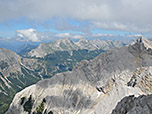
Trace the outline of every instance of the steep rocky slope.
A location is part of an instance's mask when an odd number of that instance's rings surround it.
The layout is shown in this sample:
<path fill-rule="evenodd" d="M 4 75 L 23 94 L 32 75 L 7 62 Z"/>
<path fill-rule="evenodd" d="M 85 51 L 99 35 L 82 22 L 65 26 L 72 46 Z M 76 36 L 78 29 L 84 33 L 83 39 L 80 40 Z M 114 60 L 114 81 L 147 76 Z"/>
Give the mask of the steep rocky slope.
<path fill-rule="evenodd" d="M 6 109 L 11 101 L 12 98 L 15 93 L 16 92 L 24 88 L 25 87 L 37 82 L 39 80 L 40 80 L 42 76 L 43 78 L 45 66 L 36 59 L 24 59 L 20 57 L 20 56 L 13 52 L 7 49 L 1 48 L 0 49 L 0 113 Z"/>
<path fill-rule="evenodd" d="M 134 95 L 123 98 L 117 105 L 116 107 L 112 112 L 112 114 L 152 114 L 152 94 L 150 95 L 146 95 L 148 96 L 142 95 L 138 97 L 135 97 Z"/>
<path fill-rule="evenodd" d="M 94 59 L 89 61 L 85 60 L 81 62 L 70 72 L 61 73 L 54 76 L 53 78 L 40 81 L 36 84 L 29 87 L 16 94 L 11 104 L 9 109 L 6 114 L 22 114 L 33 113 L 37 114 L 41 113 L 48 114 L 104 114 L 110 114 L 115 107 L 118 101 L 119 101 L 126 96 L 131 95 L 138 96 L 144 94 L 150 94 L 152 90 L 152 54 L 151 41 L 148 40 L 140 36 L 135 42 L 128 46 L 117 49 L 113 49 L 103 53 Z"/>

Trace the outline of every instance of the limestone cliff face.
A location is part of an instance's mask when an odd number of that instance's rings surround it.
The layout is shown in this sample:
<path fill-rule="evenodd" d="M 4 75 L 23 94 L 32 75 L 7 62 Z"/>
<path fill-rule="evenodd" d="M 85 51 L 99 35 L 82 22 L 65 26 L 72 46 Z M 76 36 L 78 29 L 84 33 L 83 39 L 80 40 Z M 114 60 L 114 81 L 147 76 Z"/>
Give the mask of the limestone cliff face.
<path fill-rule="evenodd" d="M 150 94 L 152 90 L 152 51 L 150 41 L 142 37 L 140 37 L 132 44 L 128 46 L 117 49 L 113 49 L 103 53 L 94 59 L 89 61 L 85 60 L 81 62 L 70 72 L 61 73 L 54 76 L 53 78 L 40 81 L 36 84 L 29 87 L 16 94 L 11 104 L 9 109 L 5 114 L 26 114 L 31 113 L 39 114 L 37 113 L 49 114 L 53 113 L 54 114 L 110 114 L 115 107 L 118 101 L 119 101 L 126 96 L 131 95 L 138 96 L 144 94 Z"/>
<path fill-rule="evenodd" d="M 112 112 L 112 114 L 152 114 L 152 94 L 150 95 L 146 95 L 148 96 L 142 95 L 138 97 L 136 97 L 133 95 L 123 98 L 117 105 L 116 107 Z"/>

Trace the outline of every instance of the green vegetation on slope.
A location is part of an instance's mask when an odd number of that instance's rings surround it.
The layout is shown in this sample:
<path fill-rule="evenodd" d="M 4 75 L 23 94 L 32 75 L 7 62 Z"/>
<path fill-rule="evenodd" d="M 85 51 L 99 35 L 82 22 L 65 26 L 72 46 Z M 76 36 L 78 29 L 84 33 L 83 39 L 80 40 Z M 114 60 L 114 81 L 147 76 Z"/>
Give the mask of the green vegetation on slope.
<path fill-rule="evenodd" d="M 14 89 L 9 89 L 8 93 L 7 94 L 3 93 L 0 93 L 0 114 L 4 114 L 4 113 L 8 108 L 12 100 L 12 99 L 14 96 L 16 92 Z"/>
<path fill-rule="evenodd" d="M 102 50 L 93 50 L 95 51 L 82 50 L 78 49 L 80 50 L 73 50 L 73 51 L 69 53 L 68 51 L 58 51 L 51 54 L 49 54 L 43 58 L 40 59 L 46 66 L 48 74 L 50 75 L 48 76 L 52 76 L 56 74 L 57 73 L 68 71 L 71 71 L 75 65 L 79 63 L 81 61 L 85 59 L 88 60 L 92 59 L 97 56 L 102 52 L 104 51 Z"/>
<path fill-rule="evenodd" d="M 4 91 L 2 92 L 0 92 L 0 114 L 4 114 L 8 108 L 16 93 L 28 86 L 33 84 L 39 81 L 40 80 L 40 76 L 39 78 L 37 73 L 37 76 L 36 73 L 37 72 L 31 72 L 31 71 L 23 67 L 21 67 L 22 72 L 23 74 L 22 74 L 18 72 L 14 73 L 10 73 L 10 76 L 8 78 L 9 81 L 11 81 L 11 85 L 10 83 L 11 88 L 8 88 L 2 80 L 0 78 L 0 90 Z M 2 73 L 0 71 L 0 76 L 4 77 Z M 33 75 L 34 73 L 35 73 L 35 75 Z M 24 74 L 24 76 L 22 75 Z"/>

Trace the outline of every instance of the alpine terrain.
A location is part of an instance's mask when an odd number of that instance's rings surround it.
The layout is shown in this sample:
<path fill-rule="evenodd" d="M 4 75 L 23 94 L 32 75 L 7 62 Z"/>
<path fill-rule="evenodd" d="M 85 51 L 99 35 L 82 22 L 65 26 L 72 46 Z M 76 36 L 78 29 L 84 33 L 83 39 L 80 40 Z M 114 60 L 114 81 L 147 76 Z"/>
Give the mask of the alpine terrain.
<path fill-rule="evenodd" d="M 36 59 L 26 59 L 21 57 L 14 52 L 7 49 L 1 48 L 0 49 L 0 113 L 1 113 L 6 110 L 16 92 L 32 84 L 37 82 L 38 81 L 46 75 L 45 72 L 45 67 L 43 63 L 41 63 Z"/>
<path fill-rule="evenodd" d="M 3 114 L 7 109 L 12 99 L 16 93 L 17 92 L 28 86 L 37 82 L 42 79 L 49 78 L 53 76 L 57 73 L 68 71 L 71 71 L 75 65 L 77 65 L 80 61 L 84 59 L 89 60 L 97 56 L 102 52 L 105 50 L 94 48 L 96 50 L 91 50 L 86 46 L 82 48 L 83 43 L 87 42 L 89 46 L 90 45 L 93 46 L 93 44 L 88 42 L 91 42 L 89 41 L 84 39 L 77 42 L 80 43 L 81 41 L 81 45 L 76 45 L 76 43 L 71 40 L 67 38 L 65 39 L 61 39 L 51 43 L 45 44 L 41 44 L 37 49 L 37 46 L 33 45 L 24 45 L 24 47 L 20 48 L 20 53 L 18 53 L 19 55 L 10 50 L 1 48 L 0 51 L 0 56 L 1 60 L 0 61 L 0 100 L 0 114 Z M 42 54 L 47 53 L 44 57 L 29 56 L 27 55 L 33 51 L 34 50 L 38 50 L 39 54 L 44 53 Z"/>
<path fill-rule="evenodd" d="M 142 99 L 150 99 L 150 97 L 142 97 L 136 98 L 127 96 L 133 95 L 137 97 L 141 95 L 145 95 L 152 94 L 152 42 L 144 37 L 138 37 L 137 40 L 128 46 L 125 46 L 121 48 L 115 48 L 102 53 L 98 56 L 90 61 L 86 60 L 81 61 L 72 71 L 61 73 L 56 74 L 55 76 L 49 79 L 44 79 L 33 85 L 26 88 L 20 92 L 16 94 L 6 114 L 108 114 L 112 113 L 115 114 L 119 114 L 117 110 L 119 110 L 120 105 L 117 106 L 117 103 L 121 101 L 122 98 L 130 100 L 122 100 L 121 110 L 128 114 L 135 114 L 135 107 L 139 110 L 143 109 L 148 111 L 151 113 L 152 105 L 149 103 L 146 104 Z M 125 104 L 122 102 L 130 103 L 134 105 L 131 112 L 130 105 Z M 39 56 L 45 55 L 45 53 L 39 54 L 32 52 Z M 145 103 L 146 107 L 144 109 L 141 103 Z M 74 48 L 78 48 L 75 45 Z"/>

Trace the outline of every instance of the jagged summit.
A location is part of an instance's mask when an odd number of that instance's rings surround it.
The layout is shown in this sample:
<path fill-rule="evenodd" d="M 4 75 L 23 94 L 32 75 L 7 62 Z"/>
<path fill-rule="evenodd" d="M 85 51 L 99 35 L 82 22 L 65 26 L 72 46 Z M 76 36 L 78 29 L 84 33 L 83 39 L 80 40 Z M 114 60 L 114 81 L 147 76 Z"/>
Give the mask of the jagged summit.
<path fill-rule="evenodd" d="M 72 42 L 73 41 L 69 39 L 71 38 L 63 38 L 65 39 L 60 39 L 55 42 L 60 43 L 62 42 L 65 43 L 69 42 L 68 43 Z"/>
<path fill-rule="evenodd" d="M 78 42 L 84 41 L 88 42 L 89 41 L 85 38 L 81 38 Z"/>
<path fill-rule="evenodd" d="M 137 38 L 135 42 L 134 41 L 132 45 L 137 44 L 143 44 L 146 49 L 150 49 L 148 48 L 152 49 L 152 41 L 151 41 L 148 39 L 142 36 L 141 36 Z"/>
<path fill-rule="evenodd" d="M 77 47 L 72 40 L 69 39 L 71 38 L 63 38 L 65 39 L 60 39 L 54 42 L 50 43 L 50 47 L 54 49 L 55 51 L 58 47 L 59 52 L 60 51 L 64 50 L 65 52 L 65 50 L 69 51 L 70 50 L 74 50 L 78 49 L 78 45 Z"/>
<path fill-rule="evenodd" d="M 92 43 L 88 40 L 84 38 L 80 39 L 78 42 L 74 43 L 79 46 L 81 50 L 82 49 L 94 50 L 98 49 L 96 45 Z"/>

